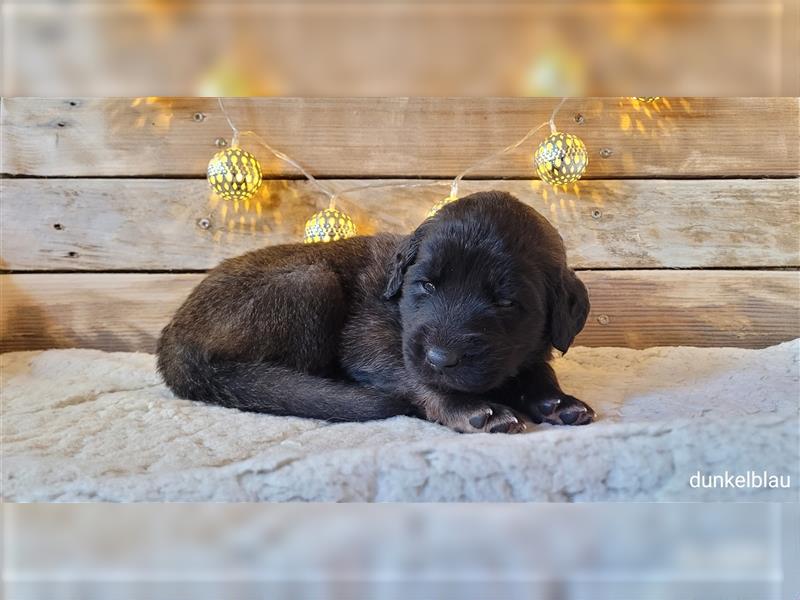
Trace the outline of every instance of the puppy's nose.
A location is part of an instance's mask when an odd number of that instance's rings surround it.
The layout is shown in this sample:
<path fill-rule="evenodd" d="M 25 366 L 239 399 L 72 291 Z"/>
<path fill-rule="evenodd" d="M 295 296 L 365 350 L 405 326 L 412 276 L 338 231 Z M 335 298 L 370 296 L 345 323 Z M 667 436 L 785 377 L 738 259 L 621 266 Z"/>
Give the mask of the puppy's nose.
<path fill-rule="evenodd" d="M 454 366 L 459 362 L 461 355 L 457 352 L 453 350 L 433 346 L 426 351 L 426 360 L 433 366 L 440 369 Z"/>

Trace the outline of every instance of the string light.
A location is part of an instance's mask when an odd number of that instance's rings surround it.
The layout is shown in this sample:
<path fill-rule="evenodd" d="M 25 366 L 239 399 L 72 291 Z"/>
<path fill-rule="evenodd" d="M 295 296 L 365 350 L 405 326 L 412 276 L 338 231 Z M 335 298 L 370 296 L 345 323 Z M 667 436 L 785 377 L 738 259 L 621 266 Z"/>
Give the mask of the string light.
<path fill-rule="evenodd" d="M 304 243 L 329 242 L 348 238 L 356 235 L 356 227 L 350 217 L 333 207 L 330 207 L 315 214 L 306 222 L 304 232 Z"/>
<path fill-rule="evenodd" d="M 651 103 L 661 98 L 659 97 L 635 97 L 635 100 L 646 103 Z"/>
<path fill-rule="evenodd" d="M 435 203 L 428 212 L 427 217 L 431 217 L 434 215 L 442 208 L 446 205 L 458 200 L 458 197 L 451 194 Z"/>
<path fill-rule="evenodd" d="M 577 136 L 556 131 L 555 118 L 567 98 L 563 98 L 552 112 L 549 120 L 535 126 L 517 141 L 469 166 L 451 181 L 436 181 L 393 183 L 382 182 L 355 186 L 336 192 L 323 185 L 298 163 L 286 154 L 275 149 L 256 133 L 252 131 L 238 131 L 224 107 L 222 99 L 218 98 L 219 106 L 233 133 L 232 146 L 228 151 L 235 150 L 249 156 L 258 168 L 259 185 L 261 177 L 260 165 L 250 153 L 238 149 L 239 135 L 250 135 L 272 154 L 297 170 L 329 200 L 329 207 L 313 215 L 306 223 L 304 231 L 304 242 L 310 243 L 336 241 L 356 235 L 356 227 L 351 218 L 335 207 L 337 197 L 370 189 L 387 188 L 408 188 L 441 186 L 450 185 L 449 195 L 435 203 L 428 213 L 428 217 L 432 216 L 444 206 L 458 199 L 459 184 L 466 175 L 479 167 L 516 149 L 549 124 L 551 133 L 538 147 L 535 154 L 536 171 L 542 180 L 553 185 L 576 181 L 582 176 L 588 164 L 588 155 L 585 145 Z M 216 186 L 217 176 L 211 181 L 211 162 L 209 168 L 209 180 L 216 191 L 225 198 L 240 199 L 240 197 L 220 193 Z M 223 151 L 211 159 L 213 164 L 217 158 Z"/>
<path fill-rule="evenodd" d="M 571 183 L 580 179 L 588 164 L 588 155 L 584 143 L 576 136 L 557 131 L 552 133 L 543 141 L 539 145 L 535 153 L 534 162 L 537 172 L 543 181 L 552 185 L 558 185 Z"/>
<path fill-rule="evenodd" d="M 458 185 L 465 175 L 480 166 L 514 150 L 527 141 L 546 125 L 550 126 L 551 134 L 539 146 L 535 154 L 535 164 L 538 175 L 544 181 L 553 185 L 578 181 L 588 165 L 588 155 L 584 144 L 577 136 L 557 132 L 555 124 L 555 118 L 567 99 L 563 98 L 553 110 L 549 119 L 531 129 L 519 140 L 509 145 L 466 169 L 453 180 L 450 197 L 458 197 Z M 441 206 L 437 203 L 437 211 Z"/>
<path fill-rule="evenodd" d="M 254 155 L 234 145 L 215 154 L 209 162 L 207 170 L 207 178 L 213 190 L 221 197 L 227 200 L 246 200 L 254 196 L 262 184 L 262 173 L 260 165 Z"/>
<path fill-rule="evenodd" d="M 256 133 L 250 130 L 240 132 L 233 123 L 228 114 L 220 97 L 218 103 L 223 114 L 227 122 L 233 133 L 231 147 L 237 147 L 240 135 L 248 135 L 253 137 L 266 149 L 276 157 L 290 165 L 297 170 L 311 183 L 332 200 L 334 193 L 324 186 L 300 164 L 284 153 L 277 150 L 271 146 L 260 136 Z"/>
<path fill-rule="evenodd" d="M 237 146 L 240 134 L 252 136 L 265 148 L 276 157 L 290 165 L 301 173 L 308 181 L 329 198 L 330 203 L 328 208 L 312 216 L 306 223 L 304 232 L 304 242 L 307 243 L 335 241 L 355 236 L 356 232 L 355 225 L 350 217 L 335 208 L 335 200 L 336 194 L 323 185 L 300 164 L 284 153 L 272 147 L 258 134 L 249 130 L 241 132 L 236 128 L 225 109 L 222 99 L 218 98 L 219 106 L 233 133 L 232 146 Z M 259 181 L 260 179 L 260 165 L 259 167 Z"/>
<path fill-rule="evenodd" d="M 534 158 L 534 164 L 541 180 L 548 184 L 555 185 L 570 183 L 579 180 L 588 165 L 588 155 L 584 143 L 576 136 L 557 131 L 555 123 L 555 117 L 559 108 L 563 105 L 565 98 L 559 103 L 548 122 L 550 129 L 550 135 L 538 145 Z"/>

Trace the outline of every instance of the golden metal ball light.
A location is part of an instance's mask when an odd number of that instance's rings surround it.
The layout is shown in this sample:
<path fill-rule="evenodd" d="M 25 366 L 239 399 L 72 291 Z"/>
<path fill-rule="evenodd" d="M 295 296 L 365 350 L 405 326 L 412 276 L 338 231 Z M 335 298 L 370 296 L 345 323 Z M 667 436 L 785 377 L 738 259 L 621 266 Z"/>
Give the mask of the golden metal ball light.
<path fill-rule="evenodd" d="M 228 200 L 245 200 L 251 198 L 258 190 L 262 182 L 262 173 L 260 165 L 254 155 L 238 147 L 231 147 L 216 153 L 209 162 L 207 172 L 208 181 L 213 190 L 221 197 Z"/>
<path fill-rule="evenodd" d="M 355 225 L 349 216 L 333 208 L 329 208 L 313 215 L 305 224 L 304 243 L 311 243 L 336 241 L 352 237 L 356 235 L 356 229 Z"/>
<path fill-rule="evenodd" d="M 561 132 L 555 132 L 548 136 L 537 148 L 534 159 L 535 168 L 539 176 L 543 181 L 552 185 L 560 185 L 574 182 L 581 178 L 588 165 L 588 155 L 585 145 L 577 136 Z"/>

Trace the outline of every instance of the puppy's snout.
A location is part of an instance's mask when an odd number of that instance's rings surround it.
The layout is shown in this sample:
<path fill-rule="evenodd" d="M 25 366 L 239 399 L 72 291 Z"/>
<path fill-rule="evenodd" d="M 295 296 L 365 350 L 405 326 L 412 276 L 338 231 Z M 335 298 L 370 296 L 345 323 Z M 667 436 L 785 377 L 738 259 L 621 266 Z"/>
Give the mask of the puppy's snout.
<path fill-rule="evenodd" d="M 458 364 L 462 356 L 461 353 L 455 350 L 433 346 L 426 351 L 426 359 L 429 364 L 438 369 L 443 369 L 448 367 L 452 367 Z"/>

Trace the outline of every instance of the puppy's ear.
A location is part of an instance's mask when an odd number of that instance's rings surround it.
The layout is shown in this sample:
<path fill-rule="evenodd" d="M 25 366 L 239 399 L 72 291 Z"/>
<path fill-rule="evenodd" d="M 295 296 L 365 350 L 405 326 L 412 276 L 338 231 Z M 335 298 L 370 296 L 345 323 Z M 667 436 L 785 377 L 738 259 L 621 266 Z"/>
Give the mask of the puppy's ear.
<path fill-rule="evenodd" d="M 405 237 L 398 246 L 395 254 L 389 264 L 389 275 L 383 298 L 388 300 L 396 296 L 399 292 L 402 285 L 406 270 L 414 261 L 422 238 L 424 234 L 423 226 L 420 226 L 411 234 Z"/>
<path fill-rule="evenodd" d="M 559 279 L 555 286 L 550 312 L 550 341 L 552 346 L 560 351 L 565 353 L 585 324 L 590 308 L 588 293 L 585 286 L 572 270 L 565 267 L 560 270 Z"/>

